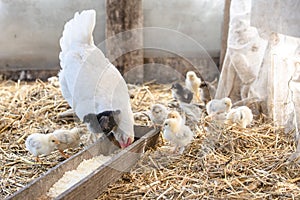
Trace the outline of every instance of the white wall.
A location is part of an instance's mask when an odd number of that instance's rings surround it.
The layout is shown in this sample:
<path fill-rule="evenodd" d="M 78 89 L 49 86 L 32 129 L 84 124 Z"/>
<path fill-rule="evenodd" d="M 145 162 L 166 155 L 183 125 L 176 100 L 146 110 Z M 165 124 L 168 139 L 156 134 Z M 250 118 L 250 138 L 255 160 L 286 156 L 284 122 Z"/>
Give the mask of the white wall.
<path fill-rule="evenodd" d="M 39 68 L 48 69 L 59 66 L 58 54 L 60 50 L 59 46 L 59 42 L 65 22 L 73 17 L 75 11 L 92 8 L 97 10 L 97 22 L 94 34 L 94 39 L 97 44 L 105 40 L 105 0 L 87 0 L 83 1 L 75 0 L 0 0 L 0 70 L 13 69 L 34 69 Z M 196 42 L 201 45 L 213 56 L 218 56 L 220 50 L 224 0 L 170 0 L 166 1 L 156 0 L 143 0 L 144 22 L 144 26 L 149 27 L 161 27 L 176 31 L 189 37 Z M 195 54 L 195 47 L 184 42 L 179 41 L 166 32 L 164 35 L 144 33 L 144 43 L 146 47 L 154 43 L 154 41 L 165 45 L 167 49 L 176 49 L 188 56 L 198 56 L 197 51 Z M 154 53 L 154 56 L 161 56 L 161 54 Z"/>
<path fill-rule="evenodd" d="M 208 51 L 211 56 L 218 57 L 221 47 L 221 33 L 223 17 L 224 0 L 166 0 L 143 0 L 144 22 L 144 27 L 160 27 L 170 29 L 186 35 L 202 46 Z M 172 40 L 172 35 L 168 34 L 151 35 L 146 33 L 144 36 L 144 42 L 146 47 L 155 41 L 159 40 L 159 43 L 168 43 L 165 45 L 172 49 L 179 48 L 184 54 L 192 56 L 197 56 L 197 51 L 194 50 L 195 46 L 185 45 L 185 40 Z"/>
<path fill-rule="evenodd" d="M 97 24 L 95 30 L 95 41 L 98 42 L 103 41 L 105 37 L 105 0 L 87 0 L 83 1 L 67 0 L 28 0 L 24 1 L 14 0 L 0 0 L 0 28 L 1 32 L 0 37 L 0 69 L 11 68 L 17 69 L 20 68 L 44 68 L 42 69 L 53 68 L 59 64 L 58 55 L 60 50 L 59 45 L 59 39 L 61 36 L 65 22 L 73 17 L 74 13 L 81 10 L 93 8 L 97 10 Z"/>

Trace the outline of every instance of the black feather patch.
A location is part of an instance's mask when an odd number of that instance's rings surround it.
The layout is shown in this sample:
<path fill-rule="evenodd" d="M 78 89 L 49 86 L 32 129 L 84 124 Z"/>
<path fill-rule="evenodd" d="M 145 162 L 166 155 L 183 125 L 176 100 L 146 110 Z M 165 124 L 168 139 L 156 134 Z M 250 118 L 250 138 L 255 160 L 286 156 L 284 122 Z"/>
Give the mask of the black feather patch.
<path fill-rule="evenodd" d="M 114 128 L 116 128 L 119 122 L 119 118 L 120 110 L 115 110 L 117 111 L 105 111 L 101 113 L 97 114 L 97 119 L 103 132 L 106 134 L 110 133 Z"/>
<path fill-rule="evenodd" d="M 97 114 L 91 113 L 90 113 L 83 118 L 83 122 L 89 124 L 89 129 L 94 133 L 100 133 L 102 132 L 106 134 L 110 133 L 111 131 L 117 127 L 120 119 L 119 120 L 119 116 L 121 112 L 120 110 L 115 110 L 117 111 L 105 111 Z"/>
<path fill-rule="evenodd" d="M 192 101 L 193 97 L 193 93 L 191 91 L 184 87 L 179 83 L 176 83 L 172 85 L 172 89 L 175 93 L 175 99 L 181 102 L 188 103 L 190 103 Z"/>

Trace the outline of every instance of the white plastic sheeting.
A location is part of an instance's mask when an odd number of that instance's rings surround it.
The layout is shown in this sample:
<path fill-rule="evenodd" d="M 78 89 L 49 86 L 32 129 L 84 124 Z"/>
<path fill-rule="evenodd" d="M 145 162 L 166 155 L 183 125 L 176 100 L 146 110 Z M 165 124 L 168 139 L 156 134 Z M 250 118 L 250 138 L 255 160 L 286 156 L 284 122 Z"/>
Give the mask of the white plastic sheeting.
<path fill-rule="evenodd" d="M 256 1 L 246 0 L 242 2 L 238 0 L 231 0 L 229 32 L 228 37 L 228 45 L 217 91 L 216 98 L 231 97 L 234 103 L 238 101 L 243 101 L 249 103 L 247 100 L 260 102 L 260 110 L 274 119 L 275 125 L 284 127 L 287 133 L 295 129 L 297 138 L 298 138 L 298 127 L 300 127 L 300 38 L 293 37 L 277 33 L 268 26 L 269 21 L 267 20 L 266 13 L 256 13 L 255 18 L 260 18 L 259 23 L 260 27 L 254 27 L 250 25 L 252 7 L 264 7 L 259 10 L 265 10 L 272 9 L 272 3 L 278 5 L 274 2 Z M 289 24 L 291 21 L 289 17 L 294 20 L 300 18 L 298 12 L 285 14 L 287 15 L 280 20 L 279 26 Z M 280 4 L 280 10 L 289 10 L 288 7 L 296 4 Z M 290 10 L 296 10 L 291 8 Z M 280 28 L 275 30 L 281 30 Z M 299 152 L 300 148 L 298 144 Z"/>
<path fill-rule="evenodd" d="M 229 97 L 235 102 L 242 100 L 253 98 L 260 100 L 267 100 L 265 88 L 262 90 L 257 90 L 257 85 L 261 86 L 266 84 L 266 79 L 260 79 L 258 75 L 262 75 L 262 63 L 268 42 L 260 37 L 256 28 L 250 26 L 250 21 L 251 1 L 244 1 L 242 2 L 233 0 L 231 3 L 229 28 L 227 49 L 223 66 L 223 69 L 220 77 L 219 86 L 216 94 L 216 98 Z"/>

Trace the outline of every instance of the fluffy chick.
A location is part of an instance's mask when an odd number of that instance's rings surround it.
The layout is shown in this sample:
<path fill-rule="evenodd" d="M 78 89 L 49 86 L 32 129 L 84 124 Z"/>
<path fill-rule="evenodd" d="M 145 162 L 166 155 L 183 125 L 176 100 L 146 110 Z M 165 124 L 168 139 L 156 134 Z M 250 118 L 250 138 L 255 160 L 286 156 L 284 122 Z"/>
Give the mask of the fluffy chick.
<path fill-rule="evenodd" d="M 174 83 L 176 84 L 172 84 L 172 89 L 171 87 L 172 93 L 173 98 L 179 101 L 179 102 L 190 103 L 192 101 L 193 97 L 193 93 L 188 89 L 184 87 L 179 83 Z"/>
<path fill-rule="evenodd" d="M 197 77 L 196 73 L 193 71 L 188 71 L 186 74 L 185 84 L 186 84 L 187 89 L 188 89 L 193 92 L 194 96 L 195 96 L 197 101 L 199 102 L 201 101 L 199 91 L 199 87 L 201 83 L 201 79 Z"/>
<path fill-rule="evenodd" d="M 231 124 L 235 123 L 239 126 L 243 128 L 245 128 L 251 123 L 253 119 L 253 115 L 251 109 L 250 109 L 246 106 L 242 106 L 237 108 L 231 109 L 231 110 L 227 115 L 226 119 L 227 123 Z"/>
<path fill-rule="evenodd" d="M 28 151 L 36 157 L 36 161 L 39 162 L 40 162 L 39 155 L 48 155 L 58 147 L 56 146 L 60 143 L 59 141 L 56 137 L 51 134 L 44 134 L 38 133 L 34 133 L 30 135 L 26 138 L 25 145 Z"/>
<path fill-rule="evenodd" d="M 87 124 L 88 129 L 92 132 L 94 137 L 92 140 L 95 142 L 96 138 L 95 134 L 102 133 L 103 133 L 107 136 L 118 127 L 119 120 L 120 110 L 115 110 L 117 111 L 105 111 L 98 114 L 90 113 L 84 116 L 83 121 L 83 122 Z M 115 137 L 109 137 L 113 139 Z"/>
<path fill-rule="evenodd" d="M 198 122 L 200 119 L 202 115 L 202 111 L 201 108 L 194 104 L 180 103 L 179 105 L 180 107 L 186 115 L 187 116 L 194 122 Z"/>
<path fill-rule="evenodd" d="M 71 148 L 75 148 L 79 146 L 80 142 L 80 138 L 84 133 L 83 129 L 79 128 L 74 128 L 70 130 L 56 130 L 52 133 L 59 142 L 59 144 L 57 144 L 57 148 L 59 151 L 63 156 L 63 157 L 67 158 L 70 156 L 62 152 L 66 149 Z"/>
<path fill-rule="evenodd" d="M 228 113 L 230 110 L 232 106 L 232 103 L 230 98 L 224 97 L 226 98 L 218 99 L 214 99 L 210 101 L 207 103 L 206 108 L 208 115 L 213 115 L 221 113 Z"/>
<path fill-rule="evenodd" d="M 94 133 L 100 133 L 102 132 L 106 134 L 110 133 L 111 131 L 117 127 L 119 120 L 120 110 L 115 110 L 117 111 L 105 111 L 98 114 L 90 113 L 83 118 L 83 122 L 87 124 L 90 131 Z"/>
<path fill-rule="evenodd" d="M 184 124 L 183 125 L 185 124 L 185 119 L 186 121 L 185 117 L 182 117 L 178 111 L 174 110 L 172 111 L 170 111 L 167 116 L 167 119 L 176 119 L 178 124 L 180 125 Z"/>
<path fill-rule="evenodd" d="M 179 124 L 177 119 L 173 118 L 171 118 L 165 120 L 164 125 L 163 137 L 168 141 L 176 145 L 174 150 L 175 152 L 178 148 L 179 150 L 179 154 L 182 154 L 185 148 L 188 144 L 190 144 L 193 139 L 193 133 L 188 126 L 187 126 L 183 124 Z"/>
<path fill-rule="evenodd" d="M 216 88 L 210 83 L 206 82 L 201 82 L 199 90 L 200 96 L 201 101 L 205 103 L 203 104 L 207 104 L 212 98 L 214 98 L 216 92 Z"/>
<path fill-rule="evenodd" d="M 166 118 L 167 118 L 168 112 L 167 108 L 164 105 L 160 104 L 155 104 L 151 106 L 149 115 L 150 119 L 154 125 L 155 126 L 162 126 Z"/>

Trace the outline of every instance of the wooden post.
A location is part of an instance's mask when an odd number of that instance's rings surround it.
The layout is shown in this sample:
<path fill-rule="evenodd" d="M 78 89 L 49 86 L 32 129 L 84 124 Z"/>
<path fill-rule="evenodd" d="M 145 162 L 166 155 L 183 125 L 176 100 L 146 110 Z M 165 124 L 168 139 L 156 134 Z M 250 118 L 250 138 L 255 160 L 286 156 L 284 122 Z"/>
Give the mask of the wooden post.
<path fill-rule="evenodd" d="M 228 34 L 229 29 L 230 15 L 230 10 L 231 0 L 227 0 L 225 1 L 224 14 L 223 22 L 222 35 L 222 40 L 220 56 L 220 61 L 219 69 L 221 72 L 222 68 L 222 67 L 226 53 L 227 46 Z"/>
<path fill-rule="evenodd" d="M 122 74 L 122 75 L 126 77 L 127 81 L 136 83 L 143 81 L 143 33 L 142 29 L 143 27 L 143 21 L 142 0 L 106 0 L 106 10 L 107 14 L 106 25 L 106 42 L 107 56 L 110 61 L 115 65 Z"/>

